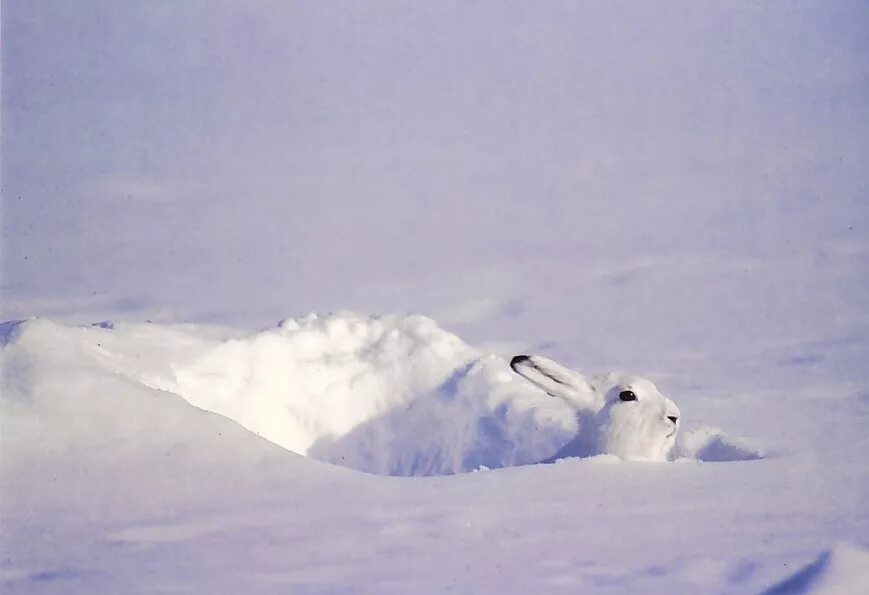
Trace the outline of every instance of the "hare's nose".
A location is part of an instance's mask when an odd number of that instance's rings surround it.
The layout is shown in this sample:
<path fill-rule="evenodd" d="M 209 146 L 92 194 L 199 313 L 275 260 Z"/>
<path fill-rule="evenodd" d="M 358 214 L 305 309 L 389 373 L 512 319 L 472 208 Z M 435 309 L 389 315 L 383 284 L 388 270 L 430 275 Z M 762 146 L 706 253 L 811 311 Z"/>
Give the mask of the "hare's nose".
<path fill-rule="evenodd" d="M 667 416 L 668 419 L 674 424 L 676 424 L 678 420 L 678 417 L 676 416 Z"/>

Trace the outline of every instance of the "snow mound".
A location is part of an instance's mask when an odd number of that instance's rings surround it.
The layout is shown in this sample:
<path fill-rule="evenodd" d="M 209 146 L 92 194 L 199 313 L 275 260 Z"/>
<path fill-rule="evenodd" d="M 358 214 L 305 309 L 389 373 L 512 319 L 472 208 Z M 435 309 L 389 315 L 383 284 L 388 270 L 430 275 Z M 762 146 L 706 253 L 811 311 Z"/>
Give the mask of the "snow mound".
<path fill-rule="evenodd" d="M 114 397 L 64 385 L 63 378 L 107 378 L 146 390 L 143 394 L 179 397 L 200 409 L 223 415 L 260 436 L 291 451 L 366 472 L 390 475 L 438 475 L 535 463 L 552 458 L 574 439 L 579 430 L 577 408 L 565 400 L 551 397 L 515 373 L 504 359 L 479 352 L 426 317 L 393 315 L 372 318 L 345 312 L 322 317 L 314 315 L 284 321 L 276 327 L 251 334 L 234 329 L 200 325 L 162 325 L 147 323 L 101 323 L 87 327 L 67 327 L 43 319 L 4 325 L 4 379 L 30 398 L 47 392 L 54 395 L 57 413 L 76 407 L 75 399 L 86 398 L 98 401 L 106 421 L 130 408 L 119 389 Z M 707 461 L 752 459 L 719 433 L 689 437 L 679 454 Z M 36 377 L 30 372 L 36 362 L 50 371 Z M 144 423 L 136 426 L 136 432 L 148 433 Z"/>
<path fill-rule="evenodd" d="M 704 427 L 680 434 L 674 450 L 676 458 L 691 459 L 709 462 L 746 461 L 764 458 L 763 451 L 746 442 L 736 440 L 725 435 L 723 431 L 717 428 L 709 427 Z"/>
<path fill-rule="evenodd" d="M 854 546 L 841 544 L 825 551 L 812 562 L 796 573 L 764 592 L 764 595 L 799 595 L 804 594 L 827 595 L 861 595 L 869 591 L 869 551 Z"/>
<path fill-rule="evenodd" d="M 193 407 L 177 395 L 154 389 L 118 373 L 108 352 L 100 347 L 105 331 L 61 326 L 42 319 L 17 324 L 0 354 L 0 417 L 3 421 L 2 444 L 2 478 L 6 485 L 16 487 L 7 494 L 7 504 L 22 498 L 45 500 L 84 496 L 81 500 L 106 509 L 109 500 L 123 509 L 124 499 L 134 494 L 139 501 L 153 501 L 163 491 L 180 491 L 185 481 L 212 481 L 206 476 L 215 465 L 236 478 L 252 479 L 289 465 L 295 474 L 304 459 L 246 430 L 228 418 Z M 65 489 L 52 491 L 40 486 L 46 474 Z M 118 479 L 118 485 L 109 491 L 99 478 L 108 474 Z M 143 349 L 142 360 L 151 359 Z"/>
<path fill-rule="evenodd" d="M 396 475 L 434 475 L 537 462 L 550 455 L 577 431 L 572 408 L 527 386 L 511 372 L 503 359 L 478 353 L 454 335 L 439 328 L 432 320 L 421 316 L 365 317 L 348 312 L 321 317 L 314 315 L 285 321 L 278 326 L 244 339 L 222 342 L 186 365 L 173 365 L 173 376 L 167 383 L 155 378 L 142 380 L 176 393 L 194 405 L 226 415 L 255 432 L 295 452 L 372 473 Z"/>

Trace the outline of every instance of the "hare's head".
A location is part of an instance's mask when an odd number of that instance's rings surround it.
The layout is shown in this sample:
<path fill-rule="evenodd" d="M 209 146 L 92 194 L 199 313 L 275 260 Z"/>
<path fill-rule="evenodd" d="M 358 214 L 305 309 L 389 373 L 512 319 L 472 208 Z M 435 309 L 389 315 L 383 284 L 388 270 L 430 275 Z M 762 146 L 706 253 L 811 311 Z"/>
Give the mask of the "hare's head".
<path fill-rule="evenodd" d="M 605 397 L 604 405 L 592 418 L 595 448 L 600 453 L 613 454 L 625 460 L 644 460 L 661 461 L 666 460 L 674 444 L 679 426 L 680 411 L 673 401 L 661 394 L 655 384 L 641 377 L 613 373 L 591 382 Z"/>
<path fill-rule="evenodd" d="M 666 461 L 674 444 L 679 424 L 680 411 L 674 402 L 662 395 L 652 382 L 640 377 L 618 373 L 586 379 L 578 373 L 544 357 L 520 355 L 511 359 L 511 367 L 518 373 L 551 395 L 571 402 L 580 416 L 580 434 L 576 440 L 581 455 L 612 454 L 624 460 Z"/>

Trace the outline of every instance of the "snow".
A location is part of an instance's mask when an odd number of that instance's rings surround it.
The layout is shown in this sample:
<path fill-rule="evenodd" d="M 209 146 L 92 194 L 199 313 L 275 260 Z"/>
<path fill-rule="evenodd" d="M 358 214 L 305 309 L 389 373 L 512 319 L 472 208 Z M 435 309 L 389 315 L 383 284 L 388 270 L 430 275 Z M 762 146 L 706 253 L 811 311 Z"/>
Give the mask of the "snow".
<path fill-rule="evenodd" d="M 6 2 L 3 6 L 2 207 L 0 211 L 0 317 L 3 335 L 0 422 L 0 593 L 246 592 L 250 593 L 865 593 L 869 522 L 869 316 L 868 35 L 866 2 L 592 3 L 465 2 L 316 4 L 187 0 L 182 3 L 127 3 L 93 0 L 85 11 L 75 3 Z M 678 437 L 665 462 L 639 462 L 581 443 L 591 414 L 542 391 L 506 364 L 518 353 L 543 357 L 587 382 L 614 369 L 645 379 L 680 408 Z"/>
<path fill-rule="evenodd" d="M 800 571 L 766 591 L 764 595 L 780 595 L 802 593 L 822 593 L 826 595 L 855 595 L 864 591 L 869 582 L 869 551 L 841 544 L 838 544 L 829 550 L 825 551 L 815 560 Z"/>
<path fill-rule="evenodd" d="M 867 554 L 865 400 L 769 396 L 739 402 L 742 415 L 778 418 L 779 432 L 758 432 L 752 439 L 775 452 L 763 458 L 749 445 L 691 419 L 716 410 L 716 396 L 682 395 L 685 431 L 676 463 L 630 463 L 609 455 L 537 464 L 571 439 L 573 406 L 547 395 L 511 371 L 503 358 L 479 353 L 420 315 L 371 317 L 343 313 L 320 317 L 307 316 L 252 334 L 233 328 L 122 322 L 80 328 L 39 319 L 4 325 L 2 413 L 3 425 L 2 504 L 4 593 L 244 590 L 254 592 L 525 592 L 533 587 L 551 592 L 711 592 L 728 591 L 819 592 L 834 583 L 856 592 L 866 585 L 853 560 Z M 438 474 L 479 469 L 488 472 L 409 478 L 364 474 L 326 461 L 377 473 Z M 296 377 L 307 364 L 336 380 L 330 383 Z M 322 450 L 313 446 L 341 427 L 347 433 Z M 290 444 L 307 445 L 307 457 L 291 452 L 268 432 Z M 823 555 L 810 572 L 824 578 L 808 580 L 801 569 Z M 818 583 L 817 591 L 791 590 Z"/>

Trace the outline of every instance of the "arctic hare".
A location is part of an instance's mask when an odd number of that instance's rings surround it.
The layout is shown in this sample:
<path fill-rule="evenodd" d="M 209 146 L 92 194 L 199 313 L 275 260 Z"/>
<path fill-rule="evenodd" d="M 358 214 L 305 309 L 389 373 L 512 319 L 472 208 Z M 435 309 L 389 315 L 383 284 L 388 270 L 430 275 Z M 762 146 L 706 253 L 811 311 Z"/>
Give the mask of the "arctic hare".
<path fill-rule="evenodd" d="M 580 425 L 579 436 L 554 457 L 612 454 L 624 460 L 666 461 L 675 441 L 679 423 L 680 412 L 674 402 L 662 395 L 651 381 L 640 377 L 618 373 L 613 373 L 588 379 L 577 373 L 547 358 L 536 355 L 518 355 L 509 362 L 513 370 L 550 395 L 566 400 L 576 408 Z"/>

